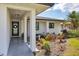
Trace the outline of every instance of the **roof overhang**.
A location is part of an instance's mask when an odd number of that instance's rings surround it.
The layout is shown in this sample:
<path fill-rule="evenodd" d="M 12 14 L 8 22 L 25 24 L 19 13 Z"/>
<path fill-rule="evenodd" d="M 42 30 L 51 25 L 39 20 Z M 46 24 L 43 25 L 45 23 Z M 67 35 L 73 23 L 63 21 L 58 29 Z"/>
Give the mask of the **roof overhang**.
<path fill-rule="evenodd" d="M 37 19 L 35 20 L 39 20 L 50 21 L 60 21 L 64 22 L 66 20 L 54 19 Z"/>
<path fill-rule="evenodd" d="M 40 16 L 36 16 L 36 19 L 39 20 L 51 21 L 67 21 L 63 19 L 57 19 L 44 17 Z"/>
<path fill-rule="evenodd" d="M 38 3 L 40 4 L 52 7 L 55 3 Z"/>
<path fill-rule="evenodd" d="M 12 5 L 18 7 L 18 6 L 21 7 L 28 8 L 26 7 L 31 8 L 36 10 L 36 14 L 38 14 L 44 11 L 50 7 L 50 6 L 42 4 L 34 3 L 3 3 L 1 4 L 8 5 Z"/>

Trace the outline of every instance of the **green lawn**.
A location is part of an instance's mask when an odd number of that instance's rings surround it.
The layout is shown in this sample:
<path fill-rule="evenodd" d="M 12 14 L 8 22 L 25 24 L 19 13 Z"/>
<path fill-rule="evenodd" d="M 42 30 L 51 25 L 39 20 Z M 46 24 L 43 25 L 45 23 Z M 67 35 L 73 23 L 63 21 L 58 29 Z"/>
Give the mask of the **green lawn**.
<path fill-rule="evenodd" d="M 67 44 L 67 48 L 65 52 L 64 53 L 65 56 L 79 56 L 79 38 L 70 38 L 69 40 L 68 38 Z"/>
<path fill-rule="evenodd" d="M 68 43 L 72 46 L 70 47 L 79 48 L 79 38 L 70 38 L 68 41 Z"/>

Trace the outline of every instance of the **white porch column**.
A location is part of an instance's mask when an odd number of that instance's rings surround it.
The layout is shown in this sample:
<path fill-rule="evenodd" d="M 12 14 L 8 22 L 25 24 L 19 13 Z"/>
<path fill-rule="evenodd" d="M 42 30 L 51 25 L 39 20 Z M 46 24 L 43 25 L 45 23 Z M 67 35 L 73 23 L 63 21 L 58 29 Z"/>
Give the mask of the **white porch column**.
<path fill-rule="evenodd" d="M 36 24 L 35 13 L 35 11 L 31 11 L 30 16 L 30 46 L 33 53 L 36 49 L 36 28 L 35 30 L 36 26 L 35 28 Z"/>
<path fill-rule="evenodd" d="M 7 55 L 9 44 L 10 39 L 9 34 L 9 29 L 10 25 L 9 22 L 8 18 L 7 14 L 8 16 L 7 10 L 8 9 L 4 6 L 0 4 L 0 53 L 4 55 Z"/>
<path fill-rule="evenodd" d="M 46 21 L 46 33 L 50 32 L 49 31 L 49 21 Z"/>
<path fill-rule="evenodd" d="M 24 42 L 27 42 L 27 15 L 25 15 L 24 18 Z"/>

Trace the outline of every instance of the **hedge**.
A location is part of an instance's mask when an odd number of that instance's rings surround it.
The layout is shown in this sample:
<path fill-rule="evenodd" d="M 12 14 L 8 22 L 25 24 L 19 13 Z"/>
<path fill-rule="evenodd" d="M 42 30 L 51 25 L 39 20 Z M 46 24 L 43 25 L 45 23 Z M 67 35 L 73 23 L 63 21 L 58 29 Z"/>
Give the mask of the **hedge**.
<path fill-rule="evenodd" d="M 68 37 L 70 38 L 79 37 L 79 30 L 72 30 L 68 31 Z"/>

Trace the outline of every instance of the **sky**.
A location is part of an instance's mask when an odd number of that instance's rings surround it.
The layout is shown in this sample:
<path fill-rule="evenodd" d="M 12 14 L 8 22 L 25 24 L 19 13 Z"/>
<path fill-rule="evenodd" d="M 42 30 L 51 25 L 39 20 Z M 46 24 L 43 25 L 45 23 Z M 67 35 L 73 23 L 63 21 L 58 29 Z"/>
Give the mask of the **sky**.
<path fill-rule="evenodd" d="M 75 11 L 79 12 L 79 4 L 77 3 L 55 3 L 57 4 L 53 4 L 55 5 L 45 11 L 41 13 L 38 15 L 37 16 L 47 17 L 48 18 L 57 19 L 66 20 L 68 17 L 69 13 L 73 12 L 71 11 Z"/>

